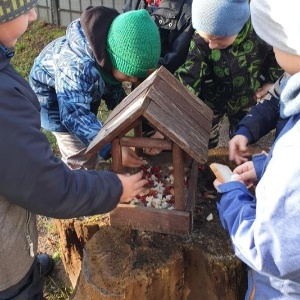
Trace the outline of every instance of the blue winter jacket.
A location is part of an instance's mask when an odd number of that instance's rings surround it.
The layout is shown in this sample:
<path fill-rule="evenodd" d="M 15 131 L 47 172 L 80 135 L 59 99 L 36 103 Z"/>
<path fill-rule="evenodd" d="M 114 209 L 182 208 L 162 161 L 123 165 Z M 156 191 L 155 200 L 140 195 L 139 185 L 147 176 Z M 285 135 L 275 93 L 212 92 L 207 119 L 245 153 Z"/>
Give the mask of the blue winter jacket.
<path fill-rule="evenodd" d="M 41 106 L 41 124 L 44 129 L 54 132 L 69 132 L 88 146 L 102 128 L 102 123 L 97 118 L 98 109 L 103 98 L 110 111 L 126 96 L 121 82 L 114 80 L 110 73 L 111 67 L 106 55 L 106 42 L 108 29 L 112 21 L 119 13 L 113 9 L 102 7 L 90 7 L 82 14 L 81 19 L 74 20 L 67 28 L 66 35 L 55 40 L 46 46 L 34 62 L 29 79 L 31 86 L 37 95 Z M 110 145 L 106 145 L 99 153 L 103 158 L 108 158 L 110 151 Z"/>
<path fill-rule="evenodd" d="M 218 187 L 222 195 L 218 207 L 221 221 L 223 226 L 229 233 L 236 255 L 248 265 L 254 271 L 249 279 L 248 291 L 245 299 L 249 299 L 249 295 L 253 288 L 252 283 L 255 287 L 254 299 L 300 299 L 300 188 L 300 112 L 292 115 L 273 146 L 268 156 L 260 155 L 253 160 L 259 181 L 256 190 L 256 197 L 254 197 L 241 182 L 231 182 L 223 184 Z M 300 93 L 297 89 L 298 97 Z"/>

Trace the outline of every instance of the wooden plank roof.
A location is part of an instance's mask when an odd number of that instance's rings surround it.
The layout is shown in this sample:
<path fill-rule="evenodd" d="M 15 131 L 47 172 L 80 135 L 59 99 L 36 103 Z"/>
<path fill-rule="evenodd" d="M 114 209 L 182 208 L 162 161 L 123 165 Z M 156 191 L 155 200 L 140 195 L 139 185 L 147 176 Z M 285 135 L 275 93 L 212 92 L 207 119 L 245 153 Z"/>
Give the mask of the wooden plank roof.
<path fill-rule="evenodd" d="M 201 163 L 207 161 L 208 143 L 213 115 L 210 108 L 194 95 L 169 72 L 163 67 L 161 67 L 143 82 L 120 103 L 112 112 L 98 134 L 88 147 L 87 153 L 95 152 L 102 148 L 106 143 L 110 142 L 124 133 L 124 129 L 133 127 L 138 119 L 142 117 L 146 118 L 153 127 L 164 135 L 168 139 L 175 143 L 196 160 Z"/>

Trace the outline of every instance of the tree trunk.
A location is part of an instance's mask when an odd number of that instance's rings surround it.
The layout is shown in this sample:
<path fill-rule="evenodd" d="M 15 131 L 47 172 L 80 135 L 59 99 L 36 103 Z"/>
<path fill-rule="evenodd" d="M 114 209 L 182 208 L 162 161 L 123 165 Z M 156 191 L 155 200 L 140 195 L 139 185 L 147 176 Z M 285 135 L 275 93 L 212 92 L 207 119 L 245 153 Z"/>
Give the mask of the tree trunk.
<path fill-rule="evenodd" d="M 110 227 L 102 227 L 85 246 L 81 272 L 72 300 L 86 299 L 93 300 L 100 300 L 104 299 L 115 300 L 121 299 L 128 300 L 173 300 L 186 299 L 195 300 L 199 299 L 212 300 L 236 300 L 243 299 L 246 289 L 246 266 L 234 256 L 230 243 L 226 235 L 215 222 L 204 225 L 202 229 L 196 229 L 191 236 L 174 236 L 155 233 L 149 233 L 127 229 L 117 229 Z M 212 229 L 211 235 L 207 237 L 208 229 Z"/>

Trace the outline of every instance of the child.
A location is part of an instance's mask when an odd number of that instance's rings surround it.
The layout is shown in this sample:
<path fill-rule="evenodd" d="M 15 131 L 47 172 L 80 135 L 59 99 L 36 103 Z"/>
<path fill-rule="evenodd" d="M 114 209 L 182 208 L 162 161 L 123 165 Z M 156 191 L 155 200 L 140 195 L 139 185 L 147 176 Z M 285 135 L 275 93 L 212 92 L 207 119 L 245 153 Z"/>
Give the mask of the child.
<path fill-rule="evenodd" d="M 161 45 L 161 53 L 159 61 L 159 65 L 163 66 L 172 73 L 174 73 L 180 65 L 184 63 L 192 36 L 194 32 L 191 20 L 191 12 L 192 0 L 128 0 L 124 8 L 124 12 L 136 9 L 146 8 L 158 27 L 160 33 Z"/>
<path fill-rule="evenodd" d="M 277 64 L 271 47 L 261 40 L 254 31 L 249 17 L 249 0 L 202 0 L 192 2 L 192 26 L 197 30 L 191 42 L 189 52 L 185 62 L 174 74 L 177 78 L 214 111 L 214 115 L 209 145 L 209 149 L 217 146 L 219 138 L 219 132 L 223 117 L 227 115 L 229 122 L 229 137 L 234 133 L 237 123 L 245 116 L 249 108 L 255 104 L 254 98 L 256 91 L 260 88 L 268 90 L 264 85 L 268 86 L 279 78 L 282 72 Z"/>
<path fill-rule="evenodd" d="M 101 102 L 101 98 L 105 100 L 108 109 L 112 110 L 125 96 L 122 86 L 122 81 L 129 81 L 136 83 L 138 79 L 147 77 L 157 66 L 160 54 L 160 41 L 158 29 L 146 10 L 143 9 L 120 14 L 114 9 L 99 6 L 89 7 L 82 13 L 81 17 L 70 24 L 66 31 L 66 35 L 53 41 L 47 45 L 34 62 L 30 75 L 30 84 L 37 95 L 41 105 L 41 120 L 43 128 L 52 132 L 56 137 L 62 156 L 63 161 L 72 169 L 94 169 L 97 161 L 97 154 L 87 158 L 84 154 L 88 145 L 100 131 L 102 124 L 97 118 L 97 113 Z M 122 151 L 123 165 L 129 167 L 138 167 L 145 163 L 132 149 L 123 147 Z M 110 156 L 110 144 L 99 151 L 99 155 L 105 160 Z"/>
<path fill-rule="evenodd" d="M 159 66 L 163 66 L 172 73 L 173 73 L 177 70 L 179 66 L 183 64 L 187 55 L 190 42 L 194 31 L 191 20 L 191 12 L 192 0 L 128 0 L 124 7 L 124 13 L 131 10 L 145 8 L 149 13 L 159 29 L 161 44 L 161 52 L 159 62 Z M 154 129 L 145 118 L 143 118 L 142 127 L 144 136 L 164 139 L 163 135 Z M 143 152 L 149 155 L 153 155 L 157 154 L 162 150 L 156 149 L 152 149 L 146 148 Z"/>
<path fill-rule="evenodd" d="M 1 226 L 0 237 L 0 299 L 20 299 L 25 300 L 32 299 L 39 300 L 43 299 L 40 274 L 36 256 L 37 244 L 37 230 L 35 213 L 55 218 L 67 218 L 104 213 L 114 209 L 119 202 L 126 202 L 142 191 L 147 181 L 142 179 L 142 174 L 138 173 L 130 176 L 118 175 L 111 172 L 84 171 L 80 170 L 75 171 L 71 170 L 59 159 L 53 155 L 47 137 L 40 131 L 40 106 L 36 96 L 25 79 L 16 72 L 10 63 L 10 59 L 13 55 L 13 49 L 18 39 L 26 30 L 29 22 L 34 21 L 37 17 L 34 7 L 38 0 L 17 1 L 9 0 L 0 0 L 0 121 L 0 138 L 2 142 L 0 149 L 0 164 L 1 168 L 0 185 L 0 222 Z"/>
<path fill-rule="evenodd" d="M 273 145 L 268 156 L 262 155 L 254 156 L 252 162 L 247 162 L 237 167 L 233 172 L 239 175 L 240 182 L 235 181 L 223 184 L 215 181 L 215 186 L 222 195 L 218 204 L 219 212 L 222 224 L 229 233 L 236 255 L 250 267 L 247 293 L 245 299 L 300 299 L 300 240 L 299 235 L 300 227 L 299 223 L 300 209 L 300 158 L 299 154 L 300 144 L 300 37 L 299 1 L 295 0 L 280 1 L 264 0 L 251 0 L 251 12 L 252 22 L 255 30 L 260 37 L 273 47 L 278 64 L 290 75 L 289 79 L 281 82 L 280 109 L 280 117 L 289 119 Z M 251 194 L 243 183 L 247 184 L 259 180 L 256 190 L 256 197 Z"/>
<path fill-rule="evenodd" d="M 248 148 L 248 144 L 252 144 L 258 141 L 262 137 L 274 129 L 276 129 L 275 134 L 275 138 L 276 138 L 286 123 L 286 119 L 279 118 L 279 108 L 280 86 L 281 82 L 290 76 L 285 72 L 276 82 L 268 92 L 266 96 L 261 99 L 237 125 L 236 131 L 229 142 L 229 159 L 236 162 L 238 165 L 248 160 L 249 153 Z"/>

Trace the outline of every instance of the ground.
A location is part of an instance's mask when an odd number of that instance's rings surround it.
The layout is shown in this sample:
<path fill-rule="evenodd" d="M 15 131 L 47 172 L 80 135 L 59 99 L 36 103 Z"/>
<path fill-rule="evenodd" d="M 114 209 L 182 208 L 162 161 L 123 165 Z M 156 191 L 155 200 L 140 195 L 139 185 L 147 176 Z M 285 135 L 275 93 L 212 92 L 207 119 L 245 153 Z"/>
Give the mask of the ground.
<path fill-rule="evenodd" d="M 44 289 L 44 295 L 47 300 L 62 300 L 69 299 L 69 296 L 72 291 L 71 284 L 67 276 L 62 262 L 60 258 L 58 238 L 53 219 L 42 216 L 39 216 L 38 219 L 39 241 L 39 245 L 38 250 L 39 253 L 46 253 L 50 255 L 54 258 L 55 262 L 53 271 L 50 275 L 43 279 Z"/>

